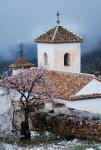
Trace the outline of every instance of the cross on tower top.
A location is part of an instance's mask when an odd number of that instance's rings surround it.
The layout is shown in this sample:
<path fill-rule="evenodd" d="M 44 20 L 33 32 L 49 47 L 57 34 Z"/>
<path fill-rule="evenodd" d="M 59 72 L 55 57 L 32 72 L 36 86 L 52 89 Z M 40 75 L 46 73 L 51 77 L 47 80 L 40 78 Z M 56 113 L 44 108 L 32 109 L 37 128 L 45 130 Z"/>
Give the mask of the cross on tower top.
<path fill-rule="evenodd" d="M 61 24 L 60 23 L 60 14 L 58 10 L 56 16 L 57 14 L 57 25 Z"/>
<path fill-rule="evenodd" d="M 21 41 L 19 45 L 20 53 L 20 57 L 23 57 L 23 46 L 24 46 L 22 42 Z"/>

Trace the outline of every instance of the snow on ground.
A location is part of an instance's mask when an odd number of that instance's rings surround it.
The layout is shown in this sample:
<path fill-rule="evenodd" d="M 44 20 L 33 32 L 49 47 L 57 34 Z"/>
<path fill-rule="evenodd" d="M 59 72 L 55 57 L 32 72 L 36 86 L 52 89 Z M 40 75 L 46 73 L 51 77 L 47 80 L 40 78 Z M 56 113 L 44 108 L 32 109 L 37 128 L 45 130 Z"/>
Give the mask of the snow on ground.
<path fill-rule="evenodd" d="M 69 150 L 74 147 L 82 145 L 81 144 L 81 142 L 79 140 L 75 139 L 74 140 L 68 141 L 64 141 L 54 142 L 50 144 L 42 144 L 44 143 L 34 146 L 36 145 L 23 147 L 18 147 L 17 145 L 5 144 L 3 142 L 2 146 L 6 149 L 4 150 Z"/>
<path fill-rule="evenodd" d="M 3 150 L 4 147 L 4 150 L 101 150 L 101 144 L 89 143 L 88 143 L 84 141 L 80 141 L 76 139 L 73 140 L 69 141 L 63 140 L 65 141 L 62 141 L 54 142 L 50 144 L 44 144 L 34 145 L 30 145 L 25 147 L 21 147 L 16 145 L 7 144 L 1 143 L 0 148 L 3 148 L 0 150 Z"/>
<path fill-rule="evenodd" d="M 92 148 L 88 148 L 85 150 L 95 150 Z"/>
<path fill-rule="evenodd" d="M 95 99 L 80 100 L 72 101 L 62 100 L 60 100 L 58 101 L 64 103 L 67 107 L 71 107 L 79 110 L 89 111 L 89 112 L 101 114 L 101 98 L 97 98 Z"/>

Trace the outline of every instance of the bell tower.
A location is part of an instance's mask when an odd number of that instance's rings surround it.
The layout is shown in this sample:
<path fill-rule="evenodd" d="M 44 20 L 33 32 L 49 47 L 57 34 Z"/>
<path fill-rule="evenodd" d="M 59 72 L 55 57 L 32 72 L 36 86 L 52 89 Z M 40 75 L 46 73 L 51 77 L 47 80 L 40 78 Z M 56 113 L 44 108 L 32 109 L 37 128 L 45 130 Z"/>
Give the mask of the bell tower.
<path fill-rule="evenodd" d="M 18 59 L 13 63 L 9 66 L 12 70 L 12 75 L 16 75 L 20 73 L 22 71 L 26 69 L 28 69 L 32 67 L 33 67 L 35 66 L 24 58 L 23 50 L 23 46 L 24 46 L 22 43 L 22 41 L 19 45 L 20 50 L 20 54 Z"/>
<path fill-rule="evenodd" d="M 51 29 L 45 33 L 41 35 L 35 40 L 37 44 L 38 52 L 38 67 L 41 65 L 45 67 L 50 70 L 60 71 L 69 72 L 80 73 L 81 69 L 81 60 L 80 62 L 81 56 L 80 52 L 81 50 L 81 44 L 82 40 L 79 36 L 60 25 L 60 15 L 58 11 L 57 13 L 57 22 L 56 26 Z"/>

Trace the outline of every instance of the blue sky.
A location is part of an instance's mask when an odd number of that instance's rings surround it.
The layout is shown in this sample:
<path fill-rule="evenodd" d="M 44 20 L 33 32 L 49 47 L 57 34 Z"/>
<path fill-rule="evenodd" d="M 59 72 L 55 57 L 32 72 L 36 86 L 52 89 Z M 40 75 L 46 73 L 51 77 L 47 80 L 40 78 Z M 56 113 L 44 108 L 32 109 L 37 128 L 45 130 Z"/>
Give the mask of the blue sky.
<path fill-rule="evenodd" d="M 57 10 L 59 10 L 61 14 L 60 21 L 61 19 L 61 24 L 65 27 L 82 36 L 85 42 L 85 51 L 89 50 L 90 49 L 100 40 L 101 40 L 101 0 L 0 0 L 0 55 L 5 55 L 7 56 L 11 55 L 10 50 L 13 47 L 17 45 L 20 41 L 32 43 L 34 39 L 35 38 L 42 33 L 46 31 L 52 27 L 56 25 L 56 14 Z"/>

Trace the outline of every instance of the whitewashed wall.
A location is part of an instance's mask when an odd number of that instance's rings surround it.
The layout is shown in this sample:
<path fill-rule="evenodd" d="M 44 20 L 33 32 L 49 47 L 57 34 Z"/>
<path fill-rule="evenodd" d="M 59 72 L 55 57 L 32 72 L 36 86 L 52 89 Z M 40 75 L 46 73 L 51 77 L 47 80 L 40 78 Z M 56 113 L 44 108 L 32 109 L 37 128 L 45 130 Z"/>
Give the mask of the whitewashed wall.
<path fill-rule="evenodd" d="M 27 70 L 29 69 L 25 68 L 27 69 L 24 68 L 20 68 L 22 69 L 12 69 L 12 75 L 18 75 L 18 74 Z M 33 68 L 33 67 L 32 66 L 32 68 Z"/>
<path fill-rule="evenodd" d="M 93 99 L 79 100 L 73 101 L 65 100 L 57 99 L 54 101 L 61 103 L 63 103 L 66 107 L 73 108 L 80 110 L 87 111 L 98 114 L 101 114 L 101 98 L 95 98 Z"/>
<path fill-rule="evenodd" d="M 44 53 L 47 53 L 48 59 L 48 66 L 47 64 L 48 69 L 53 70 L 62 71 L 71 72 L 75 72 L 80 73 L 81 67 L 81 63 L 80 58 L 81 60 L 80 47 L 80 43 L 69 43 L 55 44 L 39 43 L 37 44 L 38 52 L 38 66 L 42 65 L 43 67 L 44 65 Z M 64 54 L 66 53 L 70 53 L 70 66 L 64 66 Z"/>
<path fill-rule="evenodd" d="M 13 69 L 12 71 L 12 75 L 17 75 L 23 70 L 21 69 Z"/>
<path fill-rule="evenodd" d="M 101 93 L 101 82 L 95 79 L 94 79 L 91 81 L 86 85 L 78 92 L 77 91 L 76 95 L 84 95 L 96 93 Z"/>
<path fill-rule="evenodd" d="M 51 102 L 47 103 L 45 103 L 45 110 L 52 110 L 53 108 L 53 106 Z"/>

